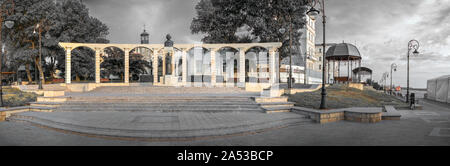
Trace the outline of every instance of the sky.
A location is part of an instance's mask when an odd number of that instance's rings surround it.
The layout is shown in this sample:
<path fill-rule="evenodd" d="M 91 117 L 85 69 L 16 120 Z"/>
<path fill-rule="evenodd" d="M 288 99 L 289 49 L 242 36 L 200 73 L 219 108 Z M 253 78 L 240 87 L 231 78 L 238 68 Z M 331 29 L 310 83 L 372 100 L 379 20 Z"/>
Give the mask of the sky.
<path fill-rule="evenodd" d="M 384 72 L 390 72 L 391 63 L 396 63 L 398 67 L 393 76 L 394 85 L 406 86 L 406 65 L 407 45 L 410 40 L 415 39 L 420 42 L 419 56 L 411 56 L 410 63 L 410 86 L 416 88 L 426 88 L 427 80 L 444 75 L 450 75 L 450 0 L 325 0 L 325 13 L 327 17 L 326 30 L 326 43 L 338 43 L 343 42 L 355 44 L 359 49 L 363 57 L 362 66 L 368 67 L 374 70 L 373 80 L 379 81 Z M 150 33 L 150 43 L 164 43 L 166 33 L 170 33 L 175 43 L 200 43 L 202 35 L 194 35 L 190 33 L 190 26 L 192 19 L 196 16 L 195 5 L 199 0 L 82 0 L 90 10 L 90 14 L 99 19 L 109 26 L 110 30 L 109 40 L 113 43 L 140 43 L 139 35 L 143 31 L 145 23 L 147 32 Z M 322 20 L 320 19 L 316 22 L 317 32 L 317 43 L 322 43 Z"/>

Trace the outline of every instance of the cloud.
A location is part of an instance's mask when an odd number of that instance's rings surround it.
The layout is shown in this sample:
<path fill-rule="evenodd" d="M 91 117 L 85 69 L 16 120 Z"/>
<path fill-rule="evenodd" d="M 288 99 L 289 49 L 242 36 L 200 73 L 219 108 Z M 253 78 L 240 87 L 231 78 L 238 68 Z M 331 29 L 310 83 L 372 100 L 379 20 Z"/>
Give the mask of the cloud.
<path fill-rule="evenodd" d="M 153 0 L 149 1 L 145 0 L 129 0 L 125 1 L 121 0 L 86 0 L 82 1 L 90 8 L 90 13 L 101 20 L 110 27 L 110 35 L 108 36 L 112 43 L 140 43 L 140 32 L 141 34 L 145 23 L 147 31 L 150 35 L 150 43 L 164 43 L 166 34 L 170 33 L 175 43 L 185 43 L 192 40 L 197 41 L 201 40 L 201 35 L 190 35 L 190 23 L 195 15 L 195 10 L 194 8 L 196 4 L 194 1 L 178 0 Z"/>
<path fill-rule="evenodd" d="M 390 66 L 393 62 L 399 64 L 399 70 L 396 75 L 398 79 L 393 82 L 406 87 L 406 66 L 407 44 L 409 40 L 414 39 L 418 40 L 421 45 L 420 50 L 421 54 L 417 57 L 411 57 L 411 69 L 417 77 L 412 77 L 417 80 L 410 84 L 414 87 L 418 87 L 422 88 L 426 87 L 426 80 L 443 75 L 450 74 L 450 27 L 450 0 L 373 0 L 369 1 L 353 0 L 342 0 L 338 1 L 330 0 L 326 0 L 327 28 L 327 42 L 338 42 L 345 41 L 350 43 L 354 43 L 358 46 L 363 57 L 363 65 L 368 67 L 374 69 L 374 80 L 380 79 L 383 73 L 390 70 Z M 321 21 L 317 21 L 317 37 L 320 44 L 322 36 Z"/>
<path fill-rule="evenodd" d="M 327 20 L 327 43 L 338 43 L 343 41 L 357 45 L 363 57 L 363 65 L 374 70 L 374 80 L 378 80 L 384 72 L 389 71 L 392 63 L 398 63 L 398 70 L 394 75 L 394 83 L 406 86 L 406 62 L 407 44 L 410 39 L 417 39 L 420 43 L 421 56 L 411 58 L 412 86 L 422 88 L 426 87 L 426 80 L 443 75 L 450 74 L 450 0 L 329 0 L 325 0 Z M 192 35 L 189 30 L 192 19 L 196 16 L 195 7 L 197 0 L 83 0 L 90 9 L 91 14 L 106 23 L 110 28 L 110 40 L 114 43 L 139 43 L 139 35 L 143 29 L 143 24 L 147 24 L 147 30 L 150 34 L 150 43 L 164 43 L 166 33 L 171 34 L 175 43 L 200 43 L 202 35 Z M 321 43 L 322 36 L 321 19 L 317 23 L 317 43 Z"/>

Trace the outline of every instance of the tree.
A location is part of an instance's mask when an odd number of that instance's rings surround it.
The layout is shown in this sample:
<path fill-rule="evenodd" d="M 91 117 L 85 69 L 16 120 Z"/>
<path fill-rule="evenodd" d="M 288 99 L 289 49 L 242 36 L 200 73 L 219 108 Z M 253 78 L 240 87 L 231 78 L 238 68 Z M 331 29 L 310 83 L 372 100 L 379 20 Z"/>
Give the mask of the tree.
<path fill-rule="evenodd" d="M 307 9 L 305 0 L 248 0 L 244 1 L 236 0 L 200 0 L 196 7 L 197 15 L 193 20 L 191 24 L 191 32 L 194 34 L 202 33 L 206 36 L 201 40 L 206 43 L 222 43 L 257 42 L 281 42 L 284 44 L 280 49 L 281 57 L 286 57 L 289 50 L 289 37 L 288 32 L 292 26 L 293 54 L 299 54 L 300 40 L 302 34 L 301 29 L 306 25 L 305 14 Z M 282 28 L 286 29 L 286 34 L 281 34 L 278 30 Z"/>
<path fill-rule="evenodd" d="M 18 67 L 22 64 L 28 65 L 34 61 L 38 63 L 37 59 L 39 43 L 37 34 L 33 33 L 37 24 L 44 20 L 45 29 L 42 35 L 50 38 L 42 37 L 42 58 L 43 68 L 47 69 L 47 75 L 53 76 L 57 68 L 58 69 L 65 72 L 65 52 L 63 48 L 59 47 L 58 42 L 75 42 L 106 43 L 110 42 L 104 38 L 108 33 L 108 27 L 99 20 L 90 16 L 87 8 L 81 1 L 64 1 L 55 3 L 53 0 L 22 0 L 16 1 L 15 14 L 11 17 L 15 19 L 15 24 L 14 28 L 10 30 L 9 38 L 7 42 L 8 44 L 9 56 L 13 57 L 14 62 Z M 88 68 L 95 68 L 92 66 L 83 64 L 83 62 L 91 56 L 82 51 L 73 54 L 82 58 L 73 58 L 75 71 L 88 71 Z M 30 48 L 34 43 L 36 50 Z M 43 70 L 39 68 L 39 72 L 43 73 Z M 85 73 L 80 73 L 80 75 L 85 75 Z"/>
<path fill-rule="evenodd" d="M 124 54 L 125 56 L 124 51 L 118 48 L 114 47 L 109 47 L 105 48 L 105 55 L 102 55 L 103 62 L 101 64 L 101 68 L 102 68 L 106 69 L 101 73 L 104 77 L 108 77 L 112 75 L 117 76 L 119 76 L 122 81 L 124 80 Z"/>
<path fill-rule="evenodd" d="M 149 68 L 151 69 L 152 68 L 152 64 L 145 60 L 144 59 L 143 55 L 139 54 L 130 54 L 130 66 L 129 70 L 130 74 L 133 78 L 138 78 L 139 75 L 144 74 L 149 74 L 146 69 Z"/>

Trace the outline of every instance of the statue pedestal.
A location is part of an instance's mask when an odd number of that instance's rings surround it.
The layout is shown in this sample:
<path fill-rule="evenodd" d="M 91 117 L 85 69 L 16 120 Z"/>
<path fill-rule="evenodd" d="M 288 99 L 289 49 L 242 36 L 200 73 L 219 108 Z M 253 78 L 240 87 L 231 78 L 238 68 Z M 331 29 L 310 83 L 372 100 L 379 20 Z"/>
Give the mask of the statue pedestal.
<path fill-rule="evenodd" d="M 178 76 L 166 75 L 164 79 L 164 85 L 169 86 L 177 86 L 178 84 L 178 78 L 179 80 Z"/>

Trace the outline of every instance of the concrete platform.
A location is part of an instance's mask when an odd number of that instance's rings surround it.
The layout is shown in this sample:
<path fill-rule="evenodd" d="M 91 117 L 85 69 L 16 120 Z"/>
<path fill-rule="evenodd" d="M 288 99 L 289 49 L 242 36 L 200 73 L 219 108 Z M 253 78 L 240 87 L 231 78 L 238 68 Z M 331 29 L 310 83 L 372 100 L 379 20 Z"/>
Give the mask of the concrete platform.
<path fill-rule="evenodd" d="M 274 128 L 284 127 L 296 124 L 311 123 L 311 120 L 307 119 L 302 115 L 291 113 L 268 114 L 251 112 L 241 113 L 191 113 L 187 112 L 171 113 L 139 112 L 113 112 L 106 111 L 102 112 L 57 112 L 49 113 L 29 112 L 19 113 L 7 118 L 8 121 L 25 122 L 44 127 L 73 133 L 84 134 L 95 136 L 116 137 L 146 139 L 182 139 L 231 135 L 252 132 L 259 132 Z"/>

